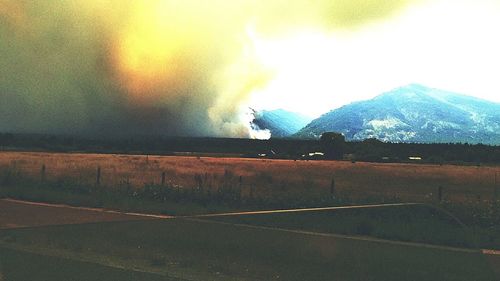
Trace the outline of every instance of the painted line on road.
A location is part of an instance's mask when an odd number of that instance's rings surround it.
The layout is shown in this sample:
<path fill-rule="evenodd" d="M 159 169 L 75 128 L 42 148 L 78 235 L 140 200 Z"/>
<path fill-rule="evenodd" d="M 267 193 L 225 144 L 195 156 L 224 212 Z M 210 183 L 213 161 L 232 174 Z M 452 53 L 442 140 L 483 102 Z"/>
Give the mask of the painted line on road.
<path fill-rule="evenodd" d="M 303 212 L 322 211 L 333 210 L 350 209 L 371 208 L 418 205 L 421 203 L 392 203 L 382 204 L 360 205 L 340 206 L 330 207 L 308 208 L 287 209 L 254 211 L 238 212 L 217 213 L 185 216 L 175 216 L 151 214 L 134 212 L 123 212 L 115 210 L 111 210 L 102 208 L 80 207 L 63 204 L 47 203 L 28 201 L 8 198 L 0 199 L 0 200 L 29 205 L 48 207 L 63 208 L 96 212 L 102 212 L 143 217 L 166 219 L 179 218 L 192 218 L 215 217 L 229 216 L 250 215 L 263 214 L 284 213 Z"/>
<path fill-rule="evenodd" d="M 415 246 L 419 247 L 474 253 L 478 252 L 477 250 L 444 246 L 421 243 L 397 241 L 366 237 L 327 233 L 323 233 L 306 231 L 285 229 L 281 228 L 230 223 L 202 219 L 205 218 L 231 216 L 280 213 L 286 213 L 320 211 L 335 210 L 349 209 L 372 208 L 402 206 L 409 206 L 420 205 L 420 203 L 393 203 L 383 204 L 361 205 L 328 207 L 314 208 L 292 209 L 271 210 L 240 212 L 234 212 L 185 216 L 176 216 L 160 215 L 131 212 L 123 212 L 99 208 L 79 207 L 62 204 L 57 204 L 36 202 L 6 198 L 0 200 L 22 204 L 38 206 L 61 208 L 66 208 L 78 210 L 97 212 L 102 212 L 114 214 L 126 215 L 150 218 L 165 219 L 183 219 L 208 223 L 214 223 L 239 226 L 244 227 L 258 229 L 280 231 L 308 235 L 349 239 L 372 242 L 385 243 L 397 245 Z M 482 249 L 479 251 L 486 255 L 500 255 L 500 250 L 486 249 Z"/>
<path fill-rule="evenodd" d="M 149 214 L 132 212 L 123 212 L 115 210 L 104 209 L 102 208 L 80 207 L 62 204 L 44 203 L 40 202 L 36 202 L 21 200 L 6 198 L 0 200 L 4 201 L 22 204 L 29 205 L 45 207 L 63 208 L 70 209 L 86 211 L 106 213 L 122 215 L 126 215 L 151 218 L 168 219 L 175 218 L 174 216 L 162 215 Z"/>
<path fill-rule="evenodd" d="M 238 212 L 219 213 L 188 216 L 177 216 L 177 218 L 195 218 L 214 217 L 233 216 L 246 215 L 267 214 L 282 213 L 305 212 L 319 211 L 334 210 L 349 209 L 372 208 L 386 207 L 403 206 L 407 206 L 420 205 L 420 203 L 390 203 L 386 204 L 360 205 L 342 206 L 330 207 L 308 208 L 289 209 L 269 210 L 256 211 Z"/>
<path fill-rule="evenodd" d="M 483 249 L 481 250 L 483 254 L 488 255 L 499 255 L 500 257 L 500 250 L 487 249 Z"/>

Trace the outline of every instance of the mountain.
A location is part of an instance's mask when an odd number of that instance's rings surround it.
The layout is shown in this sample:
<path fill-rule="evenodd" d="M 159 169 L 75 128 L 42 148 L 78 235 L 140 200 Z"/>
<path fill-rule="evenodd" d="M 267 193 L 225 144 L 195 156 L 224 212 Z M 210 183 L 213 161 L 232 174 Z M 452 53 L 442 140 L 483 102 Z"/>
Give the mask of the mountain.
<path fill-rule="evenodd" d="M 331 111 L 314 120 L 296 134 L 297 137 L 316 138 L 326 131 L 334 131 L 343 133 L 348 140 L 361 140 L 369 138 L 376 138 L 383 141 L 394 142 L 448 142 L 477 143 L 500 145 L 500 104 L 472 97 L 415 84 L 411 84 L 382 94 L 370 100 L 353 103 Z"/>
<path fill-rule="evenodd" d="M 307 124 L 313 119 L 298 113 L 288 111 L 281 109 L 276 110 L 270 110 L 257 111 L 253 110 L 254 118 L 253 123 L 261 129 L 267 129 L 271 131 L 271 137 L 285 137 L 290 136 L 297 132 Z"/>

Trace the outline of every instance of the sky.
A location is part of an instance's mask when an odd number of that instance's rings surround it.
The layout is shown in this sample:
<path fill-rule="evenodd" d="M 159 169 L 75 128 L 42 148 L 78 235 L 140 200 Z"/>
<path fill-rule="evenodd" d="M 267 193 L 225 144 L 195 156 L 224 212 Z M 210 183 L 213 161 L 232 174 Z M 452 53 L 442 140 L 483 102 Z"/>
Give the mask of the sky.
<path fill-rule="evenodd" d="M 252 118 L 249 109 L 287 109 L 314 117 L 351 102 L 369 98 L 412 82 L 500 102 L 500 83 L 495 75 L 500 73 L 500 35 L 500 0 L 242 0 L 144 0 L 61 0 L 55 1 L 0 0 L 0 131 L 15 132 L 73 134 L 96 136 L 124 136 L 134 134 L 188 136 L 210 136 L 268 138 L 270 132 L 250 126 Z"/>
<path fill-rule="evenodd" d="M 252 100 L 255 104 L 266 108 L 281 107 L 315 117 L 330 110 L 354 101 L 368 99 L 397 87 L 415 83 L 486 99 L 491 101 L 500 102 L 500 84 L 497 75 L 500 71 L 500 1 L 434 0 L 430 1 L 416 1 L 396 13 L 376 22 L 372 22 L 349 29 L 331 29 L 305 28 L 304 30 L 274 38 L 256 37 L 257 52 L 264 62 L 276 71 L 276 75 L 266 86 L 253 94 Z"/>

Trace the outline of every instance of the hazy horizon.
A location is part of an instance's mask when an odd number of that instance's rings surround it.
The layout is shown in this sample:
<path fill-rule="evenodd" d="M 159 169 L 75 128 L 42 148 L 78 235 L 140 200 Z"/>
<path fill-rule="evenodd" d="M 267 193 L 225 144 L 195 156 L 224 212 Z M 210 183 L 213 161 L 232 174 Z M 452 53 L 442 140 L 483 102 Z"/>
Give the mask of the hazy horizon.
<path fill-rule="evenodd" d="M 435 90 L 446 92 L 462 96 L 470 97 L 489 102 L 493 103 L 500 104 L 500 102 L 486 98 L 469 95 L 457 92 L 452 92 L 445 89 L 439 89 L 435 87 L 432 87 L 428 85 L 424 85 L 419 83 L 411 83 L 409 84 L 403 85 L 391 88 L 376 94 L 368 95 L 364 98 L 356 99 L 351 100 L 344 104 L 341 104 L 331 108 L 324 112 L 313 115 L 309 115 L 306 113 L 302 113 L 298 111 L 290 110 L 284 108 L 279 106 L 274 106 L 276 107 L 271 106 L 266 108 L 260 109 L 263 111 L 284 110 L 306 116 L 312 118 L 316 118 L 324 114 L 329 112 L 351 104 L 361 102 L 368 101 L 372 99 L 390 92 L 397 89 L 402 88 L 408 88 L 409 86 L 416 85 L 425 87 L 430 89 Z"/>

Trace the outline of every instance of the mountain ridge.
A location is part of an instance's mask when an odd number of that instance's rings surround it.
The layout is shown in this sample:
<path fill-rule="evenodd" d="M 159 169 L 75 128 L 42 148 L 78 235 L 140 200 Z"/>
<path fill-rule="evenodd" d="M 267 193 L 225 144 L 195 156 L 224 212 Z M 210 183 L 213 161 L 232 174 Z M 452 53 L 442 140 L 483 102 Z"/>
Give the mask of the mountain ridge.
<path fill-rule="evenodd" d="M 257 111 L 252 109 L 254 117 L 252 123 L 260 129 L 268 129 L 271 133 L 271 137 L 277 138 L 288 137 L 294 134 L 309 123 L 313 118 L 308 117 L 299 113 L 294 112 L 285 110 L 284 109 L 266 110 Z"/>
<path fill-rule="evenodd" d="M 304 138 L 318 138 L 324 131 L 336 131 L 344 134 L 347 140 L 359 140 L 374 138 L 388 142 L 456 142 L 469 143 L 500 144 L 500 103 L 493 102 L 460 94 L 428 87 L 417 84 L 409 84 L 381 94 L 369 100 L 354 102 L 324 114 L 312 121 L 293 136 Z"/>

